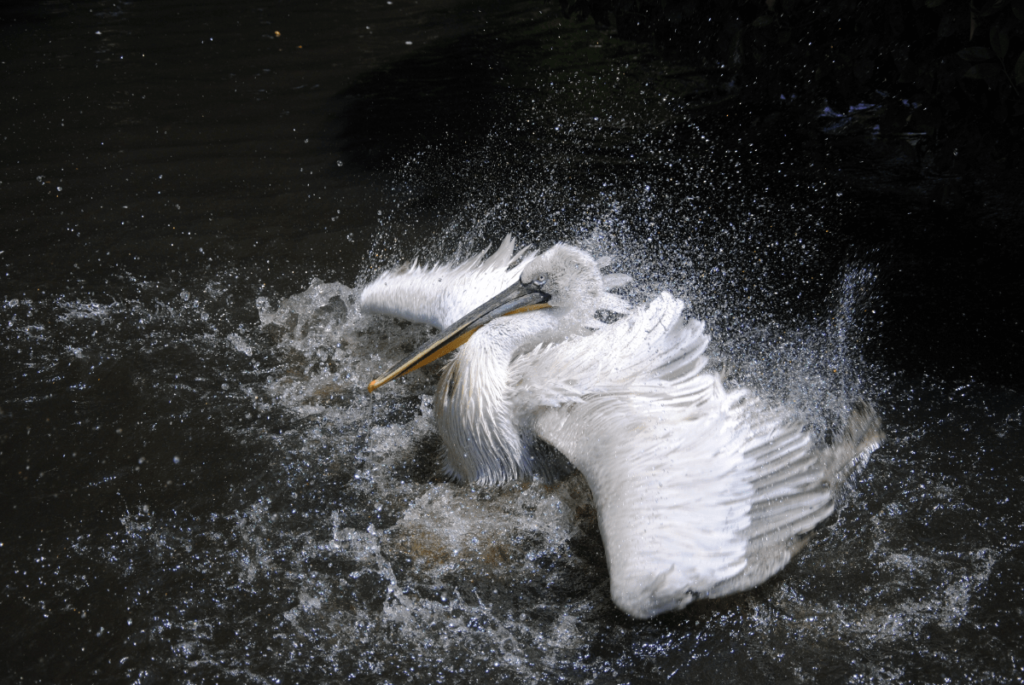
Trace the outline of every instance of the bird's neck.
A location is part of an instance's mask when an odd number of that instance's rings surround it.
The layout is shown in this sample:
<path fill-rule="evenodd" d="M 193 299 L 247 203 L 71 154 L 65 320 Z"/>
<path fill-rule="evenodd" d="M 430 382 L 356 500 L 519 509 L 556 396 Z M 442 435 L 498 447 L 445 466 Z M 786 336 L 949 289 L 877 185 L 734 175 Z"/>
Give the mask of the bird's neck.
<path fill-rule="evenodd" d="M 479 330 L 460 348 L 456 357 L 443 371 L 434 400 L 438 429 L 446 449 L 446 472 L 461 480 L 494 483 L 530 477 L 544 472 L 533 460 L 513 410 L 509 368 L 515 355 L 540 343 L 551 341 L 552 330 L 557 329 L 557 320 L 543 310 L 498 319 Z"/>

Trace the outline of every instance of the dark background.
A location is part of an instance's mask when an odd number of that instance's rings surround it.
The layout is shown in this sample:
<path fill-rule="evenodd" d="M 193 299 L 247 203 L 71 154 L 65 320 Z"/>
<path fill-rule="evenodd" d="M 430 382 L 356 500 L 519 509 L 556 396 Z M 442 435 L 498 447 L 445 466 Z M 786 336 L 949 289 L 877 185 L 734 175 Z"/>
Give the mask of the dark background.
<path fill-rule="evenodd" d="M 1021 213 L 1019 84 L 1020 2 L 866 2 L 486 3 L 449 0 L 149 2 L 51 0 L 0 4 L 0 508 L 0 682 L 315 682 L 536 681 L 665 682 L 1019 681 L 1024 640 L 1021 487 Z M 601 545 L 583 491 L 564 497 L 521 485 L 485 492 L 434 479 L 431 447 L 402 445 L 433 386 L 421 375 L 369 399 L 365 381 L 415 342 L 418 328 L 377 320 L 343 346 L 306 344 L 344 315 L 344 306 L 315 312 L 314 324 L 284 333 L 260 325 L 257 297 L 275 308 L 319 279 L 353 285 L 402 258 L 461 259 L 510 231 L 539 246 L 595 234 L 616 232 L 623 268 L 651 287 L 682 287 L 735 373 L 790 381 L 806 414 L 818 416 L 863 388 L 884 416 L 889 441 L 875 454 L 848 503 L 781 575 L 753 591 L 641 623 L 627 619 L 608 601 Z M 434 528 L 465 528 L 475 515 L 496 529 L 497 569 L 477 558 L 440 572 L 400 548 L 398 525 L 428 491 L 441 497 Z M 549 544 L 517 504 L 520 496 L 580 507 L 564 545 Z M 409 602 L 399 606 L 387 570 Z"/>

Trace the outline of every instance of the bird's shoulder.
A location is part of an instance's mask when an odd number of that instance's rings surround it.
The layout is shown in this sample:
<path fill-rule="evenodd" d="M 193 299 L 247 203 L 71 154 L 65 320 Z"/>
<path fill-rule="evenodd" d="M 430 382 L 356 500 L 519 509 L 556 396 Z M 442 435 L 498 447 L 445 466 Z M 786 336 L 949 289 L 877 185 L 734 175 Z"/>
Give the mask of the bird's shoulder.
<path fill-rule="evenodd" d="M 635 396 L 647 392 L 663 395 L 675 388 L 683 388 L 700 376 L 706 362 L 703 353 L 708 343 L 702 321 L 684 316 L 685 303 L 667 293 L 663 293 L 645 306 L 635 308 L 616 322 L 603 325 L 586 335 L 573 336 L 562 342 L 540 345 L 516 357 L 510 368 L 513 384 L 528 401 L 550 406 L 576 401 L 586 395 L 625 393 Z"/>

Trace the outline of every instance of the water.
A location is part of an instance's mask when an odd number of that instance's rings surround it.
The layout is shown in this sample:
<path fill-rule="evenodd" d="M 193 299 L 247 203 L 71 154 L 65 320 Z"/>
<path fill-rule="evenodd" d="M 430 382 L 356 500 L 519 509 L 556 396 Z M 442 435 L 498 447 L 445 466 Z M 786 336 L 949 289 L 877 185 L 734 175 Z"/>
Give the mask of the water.
<path fill-rule="evenodd" d="M 2 523 L 0 527 L 0 651 L 4 682 L 550 682 L 1017 682 L 1022 680 L 1024 521 L 1019 505 L 1024 404 L 1014 386 L 903 367 L 879 255 L 857 248 L 847 228 L 861 208 L 795 151 L 703 117 L 689 101 L 720 97 L 713 75 L 666 64 L 639 48 L 558 18 L 553 6 L 524 3 L 499 11 L 481 4 L 218 3 L 214 9 L 177 3 L 61 2 L 5 6 L 2 58 L 7 98 L 1 121 L 0 200 L 5 222 L 0 257 Z M 687 299 L 715 337 L 711 358 L 730 383 L 755 387 L 767 401 L 795 408 L 824 437 L 857 397 L 869 397 L 883 413 L 888 436 L 840 510 L 783 573 L 755 590 L 643 622 L 626 618 L 611 605 L 595 514 L 583 479 L 483 488 L 447 484 L 439 473 L 430 407 L 436 368 L 414 373 L 369 398 L 366 382 L 427 335 L 417 327 L 362 316 L 354 303 L 360 284 L 381 268 L 408 257 L 463 258 L 511 232 L 542 247 L 559 238 L 586 246 L 637 278 L 627 295 L 639 303 L 665 287 Z"/>

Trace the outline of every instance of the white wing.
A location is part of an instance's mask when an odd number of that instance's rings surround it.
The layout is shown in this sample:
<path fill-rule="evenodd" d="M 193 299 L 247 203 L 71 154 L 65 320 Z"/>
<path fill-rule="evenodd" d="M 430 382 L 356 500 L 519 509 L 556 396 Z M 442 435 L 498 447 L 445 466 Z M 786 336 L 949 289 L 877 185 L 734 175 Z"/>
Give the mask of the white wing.
<path fill-rule="evenodd" d="M 487 258 L 485 250 L 461 264 L 440 264 L 428 267 L 419 265 L 415 260 L 383 273 L 365 287 L 360 297 L 361 308 L 366 313 L 383 314 L 444 329 L 515 282 L 525 266 L 537 254 L 531 249 L 515 250 L 515 241 L 510 235 L 505 237 L 496 251 Z"/>
<path fill-rule="evenodd" d="M 584 474 L 593 493 L 609 567 L 612 598 L 621 609 L 639 618 L 686 606 L 694 598 L 720 596 L 752 587 L 780 570 L 804 542 L 807 534 L 834 510 L 828 475 L 843 471 L 833 461 L 851 462 L 860 452 L 873 450 L 880 438 L 872 415 L 865 418 L 861 436 L 846 436 L 854 445 L 815 452 L 800 424 L 772 414 L 742 392 L 726 392 L 716 374 L 703 372 L 706 339 L 701 322 L 681 320 L 682 303 L 665 294 L 646 308 L 585 338 L 539 348 L 514 360 L 512 368 L 516 399 L 523 411 L 531 404 L 536 435 L 561 451 Z"/>

